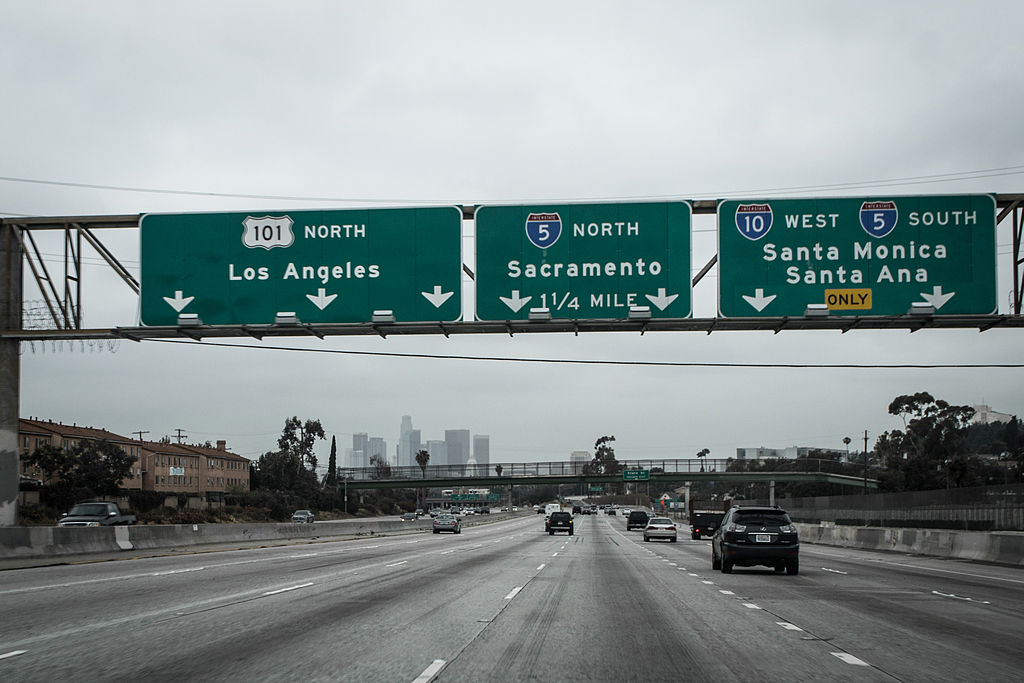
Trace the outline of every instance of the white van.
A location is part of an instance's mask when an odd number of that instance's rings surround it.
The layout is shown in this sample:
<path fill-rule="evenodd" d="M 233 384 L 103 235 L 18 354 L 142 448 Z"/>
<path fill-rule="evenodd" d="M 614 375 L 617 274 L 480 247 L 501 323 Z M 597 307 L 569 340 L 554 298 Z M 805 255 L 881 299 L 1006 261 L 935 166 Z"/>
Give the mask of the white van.
<path fill-rule="evenodd" d="M 561 505 L 557 503 L 550 503 L 545 506 L 545 519 L 553 512 L 557 512 L 561 510 Z"/>

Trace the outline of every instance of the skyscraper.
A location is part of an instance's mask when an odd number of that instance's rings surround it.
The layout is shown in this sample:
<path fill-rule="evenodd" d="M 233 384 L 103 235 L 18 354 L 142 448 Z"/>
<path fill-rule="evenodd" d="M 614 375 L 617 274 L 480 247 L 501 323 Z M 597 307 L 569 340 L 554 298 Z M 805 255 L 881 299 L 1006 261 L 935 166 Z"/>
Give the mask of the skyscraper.
<path fill-rule="evenodd" d="M 468 462 L 470 455 L 470 430 L 466 429 L 445 430 L 445 442 L 447 445 L 447 464 L 452 465 L 463 465 Z"/>
<path fill-rule="evenodd" d="M 473 435 L 473 457 L 477 464 L 483 466 L 485 470 L 490 463 L 489 448 L 489 435 Z"/>
<path fill-rule="evenodd" d="M 352 458 L 349 465 L 352 467 L 367 467 L 369 456 L 367 452 L 369 439 L 367 433 L 353 433 Z"/>
<path fill-rule="evenodd" d="M 407 467 L 415 465 L 415 455 L 421 449 L 420 440 L 420 430 L 413 429 L 412 424 L 411 416 L 402 416 L 399 441 L 397 452 L 397 465 Z"/>

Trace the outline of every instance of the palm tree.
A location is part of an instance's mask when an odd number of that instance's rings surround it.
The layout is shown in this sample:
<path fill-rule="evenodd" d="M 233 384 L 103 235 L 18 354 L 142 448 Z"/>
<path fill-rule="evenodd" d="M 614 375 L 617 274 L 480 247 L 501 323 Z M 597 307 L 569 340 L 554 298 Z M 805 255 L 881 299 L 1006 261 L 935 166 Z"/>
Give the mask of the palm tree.
<path fill-rule="evenodd" d="M 415 457 L 416 463 L 420 466 L 423 477 L 425 478 L 425 471 L 430 458 L 429 452 L 425 450 L 420 450 L 416 453 Z"/>

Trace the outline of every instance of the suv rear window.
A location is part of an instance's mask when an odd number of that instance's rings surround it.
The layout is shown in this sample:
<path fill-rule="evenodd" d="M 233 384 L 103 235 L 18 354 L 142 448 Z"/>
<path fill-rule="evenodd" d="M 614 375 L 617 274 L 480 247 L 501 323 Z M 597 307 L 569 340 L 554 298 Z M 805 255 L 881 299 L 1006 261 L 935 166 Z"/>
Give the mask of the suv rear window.
<path fill-rule="evenodd" d="M 550 521 L 565 521 L 572 518 L 571 517 L 570 513 L 564 512 L 553 512 L 550 516 Z"/>
<path fill-rule="evenodd" d="M 790 519 L 786 513 L 756 512 L 747 513 L 737 512 L 733 521 L 737 523 L 748 525 L 767 525 L 778 526 L 790 524 Z"/>

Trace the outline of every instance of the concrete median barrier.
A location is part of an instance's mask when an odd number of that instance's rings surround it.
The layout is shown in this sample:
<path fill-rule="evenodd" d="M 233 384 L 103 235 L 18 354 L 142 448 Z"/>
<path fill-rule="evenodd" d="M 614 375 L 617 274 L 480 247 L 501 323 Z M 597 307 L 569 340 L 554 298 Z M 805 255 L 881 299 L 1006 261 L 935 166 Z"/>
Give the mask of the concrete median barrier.
<path fill-rule="evenodd" d="M 1024 532 L 993 532 L 903 528 L 859 527 L 825 523 L 818 525 L 796 523 L 802 541 L 826 545 L 895 552 L 1024 566 Z"/>

